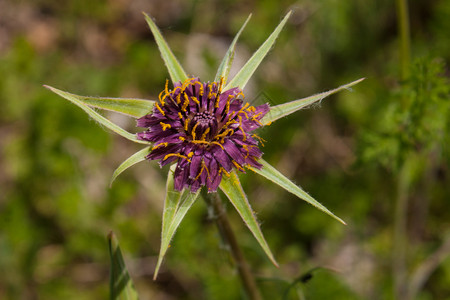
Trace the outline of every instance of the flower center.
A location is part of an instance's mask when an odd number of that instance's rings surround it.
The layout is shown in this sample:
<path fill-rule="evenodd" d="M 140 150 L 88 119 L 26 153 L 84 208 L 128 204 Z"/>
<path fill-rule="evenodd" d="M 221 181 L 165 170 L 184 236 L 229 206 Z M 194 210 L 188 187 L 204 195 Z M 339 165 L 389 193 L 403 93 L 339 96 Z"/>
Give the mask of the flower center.
<path fill-rule="evenodd" d="M 217 122 L 216 118 L 212 112 L 208 111 L 203 111 L 201 112 L 197 112 L 194 116 L 190 122 L 189 130 L 188 134 L 192 137 L 192 140 L 211 141 L 215 134 L 217 130 Z"/>

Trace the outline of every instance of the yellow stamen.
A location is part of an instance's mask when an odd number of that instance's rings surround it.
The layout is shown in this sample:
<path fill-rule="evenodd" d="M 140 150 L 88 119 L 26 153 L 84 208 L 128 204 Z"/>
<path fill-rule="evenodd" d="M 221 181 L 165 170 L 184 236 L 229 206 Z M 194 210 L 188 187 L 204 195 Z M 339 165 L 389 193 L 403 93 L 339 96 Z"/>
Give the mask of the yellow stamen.
<path fill-rule="evenodd" d="M 249 147 L 248 145 L 244 145 L 242 146 L 247 152 L 247 156 L 246 154 L 245 159 L 247 159 L 249 157 L 250 153 Z M 249 146 L 251 147 L 255 147 L 252 145 Z"/>
<path fill-rule="evenodd" d="M 252 137 L 253 137 L 259 140 L 259 141 L 264 148 L 264 142 L 266 142 L 266 140 L 265 140 L 257 135 L 258 134 L 253 134 Z"/>
<path fill-rule="evenodd" d="M 161 91 L 161 92 L 158 97 L 162 106 L 164 106 L 165 103 L 164 100 L 167 95 L 166 93 L 165 95 L 165 91 Z M 164 93 L 164 97 L 163 95 Z"/>
<path fill-rule="evenodd" d="M 178 112 L 178 116 L 181 121 L 183 118 L 182 114 L 180 113 L 182 112 Z"/>
<path fill-rule="evenodd" d="M 220 78 L 218 90 L 218 94 L 220 94 L 222 90 L 224 83 L 225 80 L 223 76 L 220 77 Z"/>
<path fill-rule="evenodd" d="M 242 118 L 239 114 L 238 118 L 239 120 L 239 124 L 238 128 L 242 131 L 243 137 L 243 141 L 246 141 L 247 137 L 246 138 L 246 134 L 242 127 Z"/>
<path fill-rule="evenodd" d="M 158 104 L 159 103 L 155 103 L 156 108 L 158 109 L 163 116 L 165 116 L 165 113 Z"/>
<path fill-rule="evenodd" d="M 160 124 L 162 127 L 163 131 L 167 130 L 165 129 L 170 129 L 171 127 L 171 125 L 169 124 L 165 124 L 167 123 L 160 122 Z"/>
<path fill-rule="evenodd" d="M 194 141 L 196 138 L 196 132 L 195 132 L 197 127 L 199 123 L 196 123 L 192 129 L 191 132 L 193 139 Z"/>
<path fill-rule="evenodd" d="M 168 78 L 167 80 L 166 78 L 165 89 L 166 94 L 169 94 L 168 86 L 169 82 Z"/>
<path fill-rule="evenodd" d="M 231 136 L 234 132 L 234 130 L 232 129 L 228 129 L 226 130 L 220 134 L 215 137 L 215 140 L 223 139 L 225 137 L 231 132 Z"/>
<path fill-rule="evenodd" d="M 168 145 L 168 143 L 166 142 L 162 143 L 161 143 L 157 145 L 152 148 L 152 151 L 158 148 L 165 147 L 169 146 Z"/>
<path fill-rule="evenodd" d="M 196 97 L 191 97 L 191 98 L 200 108 L 200 103 Z"/>
<path fill-rule="evenodd" d="M 230 177 L 230 174 L 222 167 L 220 167 L 219 170 L 219 172 L 223 172 L 227 177 Z"/>
<path fill-rule="evenodd" d="M 199 144 L 205 144 L 209 145 L 211 143 L 203 140 L 193 140 L 189 142 L 192 142 L 190 143 Z"/>
<path fill-rule="evenodd" d="M 170 157 L 174 156 L 185 159 L 189 162 L 190 162 L 190 159 L 186 156 L 176 153 L 170 153 L 172 154 L 168 154 L 162 159 L 164 160 L 168 159 Z"/>
<path fill-rule="evenodd" d="M 208 127 L 202 135 L 201 139 L 200 140 L 204 141 L 206 139 L 206 135 L 210 132 L 210 128 Z"/>
<path fill-rule="evenodd" d="M 211 99 L 212 91 L 212 84 L 208 84 L 209 90 L 207 99 L 210 100 Z"/>
<path fill-rule="evenodd" d="M 214 144 L 219 146 L 223 149 L 221 150 L 225 150 L 223 146 L 219 143 L 215 141 L 211 142 L 211 144 Z"/>
<path fill-rule="evenodd" d="M 231 100 L 233 97 L 232 95 L 229 95 L 227 99 L 227 101 L 225 110 L 225 114 L 226 116 L 229 112 L 229 111 Z"/>
<path fill-rule="evenodd" d="M 187 94 L 184 93 L 184 96 L 185 100 L 181 109 L 184 113 L 186 110 L 186 109 L 188 106 L 190 102 L 188 97 Z"/>
<path fill-rule="evenodd" d="M 233 159 L 232 162 L 238 170 L 243 171 L 244 171 L 244 168 L 235 161 Z"/>
<path fill-rule="evenodd" d="M 210 178 L 210 176 L 208 168 L 207 168 L 205 163 L 203 159 L 202 160 L 202 166 L 200 171 L 194 180 L 194 181 L 198 179 L 201 175 L 203 172 L 203 170 L 206 170 L 207 174 L 207 177 Z"/>

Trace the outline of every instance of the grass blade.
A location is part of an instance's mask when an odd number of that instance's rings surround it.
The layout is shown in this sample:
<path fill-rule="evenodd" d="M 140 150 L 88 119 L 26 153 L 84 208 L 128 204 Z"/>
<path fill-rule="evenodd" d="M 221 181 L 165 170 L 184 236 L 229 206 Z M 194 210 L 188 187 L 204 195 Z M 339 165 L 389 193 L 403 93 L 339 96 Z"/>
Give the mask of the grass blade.
<path fill-rule="evenodd" d="M 262 233 L 258 223 L 244 191 L 243 190 L 238 177 L 235 171 L 231 172 L 229 177 L 224 176 L 220 185 L 220 188 L 225 194 L 236 209 L 243 220 L 267 255 L 274 265 L 278 266 L 278 265 Z"/>
<path fill-rule="evenodd" d="M 138 300 L 138 295 L 133 283 L 127 270 L 125 265 L 118 241 L 113 232 L 111 232 L 108 236 L 109 252 L 111 261 L 110 284 L 110 300 Z"/>
<path fill-rule="evenodd" d="M 274 43 L 280 32 L 284 26 L 292 12 L 290 11 L 283 19 L 273 32 L 268 38 L 253 55 L 248 61 L 230 82 L 226 86 L 224 90 L 235 87 L 239 87 L 243 89 L 248 81 L 262 61 L 269 51 Z"/>
<path fill-rule="evenodd" d="M 276 184 L 283 188 L 287 191 L 293 194 L 334 218 L 340 222 L 346 224 L 343 220 L 336 216 L 332 213 L 324 206 L 313 198 L 307 193 L 302 189 L 282 174 L 276 169 L 268 163 L 262 159 L 257 161 L 264 166 L 260 169 L 249 167 L 252 171 L 270 180 Z"/>

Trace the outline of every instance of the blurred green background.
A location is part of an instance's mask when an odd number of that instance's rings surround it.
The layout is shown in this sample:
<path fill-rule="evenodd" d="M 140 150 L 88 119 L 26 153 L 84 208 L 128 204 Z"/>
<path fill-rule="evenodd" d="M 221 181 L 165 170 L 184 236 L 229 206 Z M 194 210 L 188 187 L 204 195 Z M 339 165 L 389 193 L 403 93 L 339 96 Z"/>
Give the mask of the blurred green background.
<path fill-rule="evenodd" d="M 157 281 L 152 280 L 159 245 L 165 174 L 155 163 L 144 162 L 127 171 L 109 189 L 109 179 L 119 163 L 138 150 L 139 146 L 106 131 L 91 120 L 78 108 L 41 87 L 45 84 L 83 95 L 156 99 L 168 75 L 142 13 L 146 12 L 153 17 L 188 73 L 210 81 L 230 42 L 250 12 L 254 14 L 238 44 L 234 73 L 268 36 L 289 9 L 294 13 L 271 51 L 246 88 L 246 98 L 257 103 L 269 102 L 274 105 L 330 89 L 362 77 L 368 78 L 353 88 L 353 92 L 344 91 L 313 107 L 281 120 L 260 132 L 266 142 L 264 149 L 266 159 L 349 224 L 344 226 L 279 188 L 250 173 L 241 176 L 245 189 L 262 225 L 262 229 L 280 265 L 278 269 L 272 266 L 237 214 L 229 207 L 230 215 L 242 246 L 266 299 L 297 299 L 302 295 L 309 299 L 407 299 L 395 295 L 395 276 L 409 288 L 418 288 L 417 299 L 450 299 L 450 183 L 449 118 L 450 2 L 446 0 L 419 0 L 410 2 L 411 44 L 411 61 L 408 78 L 401 78 L 396 8 L 395 1 L 319 0 L 290 1 L 72 0 L 1 0 L 0 10 L 0 299 L 107 299 L 109 263 L 106 235 L 112 229 L 120 241 L 128 268 L 142 299 L 239 299 L 244 297 L 239 280 L 203 202 L 199 201 L 187 215 L 176 235 Z M 118 124 L 134 132 L 135 121 L 119 115 L 108 115 Z M 289 284 L 316 267 L 312 278 L 287 291 Z"/>

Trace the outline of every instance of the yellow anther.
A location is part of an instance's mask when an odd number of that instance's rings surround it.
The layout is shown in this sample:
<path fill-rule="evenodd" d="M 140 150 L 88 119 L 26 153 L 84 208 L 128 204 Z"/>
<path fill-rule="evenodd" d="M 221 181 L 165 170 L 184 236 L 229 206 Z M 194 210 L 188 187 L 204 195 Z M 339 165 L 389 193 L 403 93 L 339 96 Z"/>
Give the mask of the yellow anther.
<path fill-rule="evenodd" d="M 231 102 L 231 99 L 234 97 L 231 95 L 229 95 L 227 99 L 227 101 L 225 109 L 225 113 L 226 115 L 228 114 Z"/>
<path fill-rule="evenodd" d="M 247 137 L 246 138 L 246 134 L 243 128 L 242 127 L 242 118 L 239 114 L 238 118 L 239 120 L 239 124 L 238 128 L 242 131 L 243 137 L 243 141 L 246 141 Z"/>
<path fill-rule="evenodd" d="M 233 159 L 232 162 L 238 170 L 243 171 L 244 171 L 244 168 L 235 161 Z"/>
<path fill-rule="evenodd" d="M 210 128 L 208 127 L 202 135 L 201 139 L 200 140 L 204 141 L 206 139 L 206 135 L 210 132 Z"/>
<path fill-rule="evenodd" d="M 164 100 L 167 95 L 165 92 L 166 91 L 162 91 L 159 95 L 158 97 L 162 106 L 164 106 L 165 103 Z"/>
<path fill-rule="evenodd" d="M 155 103 L 156 108 L 158 109 L 163 116 L 165 116 L 165 113 L 158 104 L 159 103 Z"/>
<path fill-rule="evenodd" d="M 199 96 L 203 96 L 204 92 L 203 84 L 200 83 L 199 92 Z"/>
<path fill-rule="evenodd" d="M 244 145 L 242 146 L 247 152 L 247 156 L 246 154 L 245 159 L 249 157 L 250 153 L 250 151 L 248 147 L 248 145 Z"/>
<path fill-rule="evenodd" d="M 189 152 L 187 156 L 189 158 L 191 158 L 194 154 L 194 152 Z"/>
<path fill-rule="evenodd" d="M 254 112 L 256 111 L 255 107 L 253 106 L 251 106 L 247 108 L 247 111 Z"/>
<path fill-rule="evenodd" d="M 200 103 L 196 97 L 191 97 L 192 100 L 199 106 L 200 106 Z"/>
<path fill-rule="evenodd" d="M 225 150 L 223 146 L 219 143 L 215 141 L 211 142 L 211 144 L 214 144 L 220 146 L 222 150 Z"/>
<path fill-rule="evenodd" d="M 190 143 L 199 144 L 205 144 L 209 145 L 211 143 L 203 140 L 193 140 L 189 142 L 192 142 Z"/>
<path fill-rule="evenodd" d="M 196 123 L 192 129 L 191 131 L 193 139 L 194 141 L 196 138 L 196 132 L 195 132 L 197 127 L 199 123 Z"/>
<path fill-rule="evenodd" d="M 182 116 L 181 112 L 178 112 L 178 116 L 181 121 L 183 118 L 183 114 Z"/>
<path fill-rule="evenodd" d="M 187 157 L 183 155 L 176 153 L 170 153 L 172 154 L 168 154 L 162 159 L 164 160 L 168 159 L 170 157 L 174 156 L 188 160 L 189 163 L 190 161 L 191 160 Z"/>
<path fill-rule="evenodd" d="M 178 104 L 182 103 L 181 102 L 181 94 L 178 94 L 176 98 L 177 105 Z"/>
<path fill-rule="evenodd" d="M 218 94 L 220 94 L 222 90 L 224 83 L 225 80 L 223 76 L 220 77 L 220 78 L 218 90 Z"/>
<path fill-rule="evenodd" d="M 221 140 L 219 139 L 223 140 L 223 138 L 227 136 L 230 131 L 233 135 L 234 131 L 233 129 L 228 129 L 226 130 L 220 134 L 215 137 L 215 140 Z"/>
<path fill-rule="evenodd" d="M 165 124 L 167 123 L 160 122 L 160 124 L 162 127 L 163 131 L 167 130 L 165 129 L 170 129 L 171 127 L 171 125 L 169 124 Z"/>
<path fill-rule="evenodd" d="M 244 97 L 246 96 L 242 93 L 244 92 L 240 92 L 236 95 L 236 99 L 238 96 L 242 96 L 242 99 L 246 98 Z"/>
<path fill-rule="evenodd" d="M 227 177 L 230 177 L 230 174 L 222 167 L 219 168 L 219 173 L 223 172 Z"/>
<path fill-rule="evenodd" d="M 152 150 L 154 150 L 158 148 L 165 147 L 169 146 L 168 145 L 168 143 L 166 142 L 162 143 L 161 143 L 153 147 Z"/>
<path fill-rule="evenodd" d="M 215 105 L 216 110 L 219 106 L 220 97 L 218 97 L 220 96 L 216 97 L 215 104 Z"/>
<path fill-rule="evenodd" d="M 253 134 L 252 137 L 256 138 L 258 141 L 259 139 L 259 141 L 264 148 L 264 142 L 266 142 L 266 140 L 265 140 L 257 135 L 258 134 Z"/>
<path fill-rule="evenodd" d="M 184 129 L 187 133 L 188 129 L 188 124 L 189 124 L 188 120 L 185 120 L 184 127 Z"/>
<path fill-rule="evenodd" d="M 235 116 L 230 117 L 230 120 L 228 121 L 227 122 L 224 126 L 225 128 L 232 124 L 238 123 L 237 121 L 232 118 Z"/>
<path fill-rule="evenodd" d="M 166 94 L 169 94 L 168 86 L 169 82 L 168 78 L 167 80 L 166 78 L 165 89 Z"/>
<path fill-rule="evenodd" d="M 183 137 L 181 136 L 180 135 L 179 140 L 183 141 L 187 140 Z"/>
<path fill-rule="evenodd" d="M 211 99 L 212 91 L 212 84 L 208 84 L 209 90 L 207 99 L 209 99 L 207 100 Z"/>
<path fill-rule="evenodd" d="M 257 114 L 253 116 L 252 116 L 251 120 L 254 121 L 258 121 L 256 119 L 263 113 L 261 112 Z"/>
<path fill-rule="evenodd" d="M 181 109 L 182 111 L 186 111 L 186 109 L 188 106 L 190 102 L 188 97 L 187 94 L 184 93 L 184 96 L 185 100 Z"/>
<path fill-rule="evenodd" d="M 202 160 L 202 164 L 201 162 L 202 166 L 201 169 L 198 174 L 194 180 L 194 181 L 198 179 L 201 175 L 203 172 L 203 170 L 206 170 L 207 174 L 207 177 L 210 178 L 210 176 L 208 168 L 207 168 L 205 163 L 203 159 Z"/>

